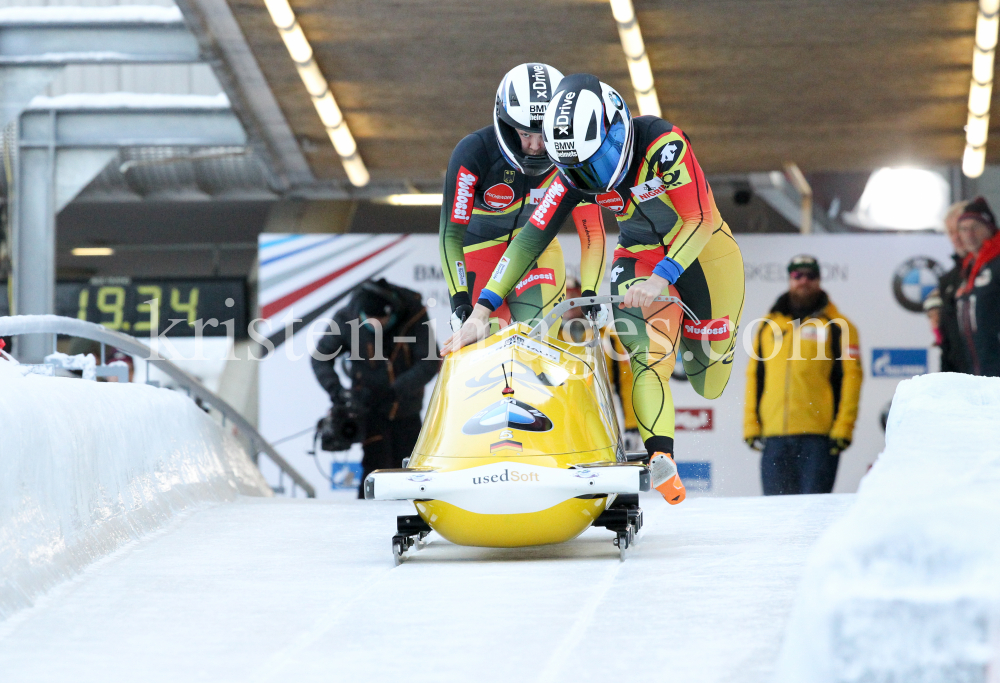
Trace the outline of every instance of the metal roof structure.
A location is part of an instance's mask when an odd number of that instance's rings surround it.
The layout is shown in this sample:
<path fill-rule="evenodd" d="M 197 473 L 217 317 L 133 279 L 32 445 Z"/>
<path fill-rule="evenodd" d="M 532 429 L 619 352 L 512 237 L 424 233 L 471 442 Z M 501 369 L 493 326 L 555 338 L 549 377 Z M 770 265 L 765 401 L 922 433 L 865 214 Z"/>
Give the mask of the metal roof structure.
<path fill-rule="evenodd" d="M 707 173 L 745 173 L 781 169 L 786 162 L 796 162 L 805 172 L 865 170 L 902 163 L 954 165 L 962 158 L 977 3 L 940 0 L 843 0 L 831 4 L 796 0 L 707 0 L 700 2 L 636 0 L 635 4 L 664 116 L 687 131 Z M 566 73 L 590 71 L 615 87 L 634 105 L 628 69 L 609 3 L 603 0 L 559 0 L 481 4 L 449 0 L 394 2 L 291 0 L 291 5 L 353 133 L 373 179 L 369 188 L 352 189 L 285 46 L 262 0 L 182 0 L 181 7 L 203 46 L 217 55 L 221 81 L 251 135 L 265 141 L 278 165 L 297 166 L 289 184 L 327 195 L 370 196 L 406 186 L 435 192 L 453 146 L 468 132 L 490 124 L 495 86 L 508 68 L 525 61 L 547 61 Z"/>

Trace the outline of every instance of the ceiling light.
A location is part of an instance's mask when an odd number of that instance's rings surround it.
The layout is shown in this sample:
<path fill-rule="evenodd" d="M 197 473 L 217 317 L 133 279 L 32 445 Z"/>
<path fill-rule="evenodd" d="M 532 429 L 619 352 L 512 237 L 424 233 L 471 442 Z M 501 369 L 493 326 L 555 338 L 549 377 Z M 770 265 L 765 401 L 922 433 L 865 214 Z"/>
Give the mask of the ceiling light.
<path fill-rule="evenodd" d="M 265 0 L 268 11 L 284 42 L 318 114 L 339 157 L 350 182 L 357 187 L 367 185 L 370 180 L 370 175 L 358 152 L 357 144 L 329 87 L 328 81 L 316 63 L 312 49 L 287 0 Z"/>
<path fill-rule="evenodd" d="M 632 83 L 637 95 L 641 93 L 644 94 L 650 92 L 654 87 L 653 77 L 647 55 L 643 55 L 640 59 L 634 61 L 630 60 L 628 63 Z"/>
<path fill-rule="evenodd" d="M 314 99 L 314 104 L 316 109 L 320 116 L 321 120 L 326 128 L 335 128 L 339 126 L 343 123 L 343 115 L 332 95 L 328 91 L 321 97 Z"/>
<path fill-rule="evenodd" d="M 939 173 L 928 169 L 910 168 L 883 168 L 874 172 L 869 178 L 855 210 L 842 216 L 847 223 L 870 229 L 918 230 L 923 229 L 942 229 L 943 220 L 951 199 L 951 188 L 947 180 Z"/>
<path fill-rule="evenodd" d="M 281 36 L 293 60 L 298 64 L 306 64 L 312 59 L 313 53 L 312 49 L 299 24 L 296 21 L 290 29 L 280 31 Z"/>
<path fill-rule="evenodd" d="M 966 128 L 966 147 L 963 155 L 962 170 L 967 177 L 974 178 L 978 177 L 984 172 L 994 71 L 994 62 L 1000 24 L 1000 0 L 980 0 L 977 20 Z"/>
<path fill-rule="evenodd" d="M 631 0 L 610 0 L 613 15 L 617 23 L 623 51 L 626 57 L 633 89 L 636 97 L 639 115 L 649 115 L 660 116 L 661 112 L 650 65 L 633 5 Z"/>
<path fill-rule="evenodd" d="M 114 253 L 114 249 L 106 247 L 92 247 L 88 248 L 84 247 L 73 248 L 71 252 L 73 256 L 112 256 Z"/>
<path fill-rule="evenodd" d="M 440 206 L 443 201 L 443 194 L 425 193 L 411 193 L 407 194 L 400 194 L 390 195 L 385 198 L 386 203 L 399 206 Z"/>
<path fill-rule="evenodd" d="M 357 153 L 353 157 L 340 159 L 351 183 L 358 187 L 366 186 L 370 180 L 370 175 L 365 165 Z"/>
<path fill-rule="evenodd" d="M 343 124 L 337 127 L 327 129 L 328 134 L 337 152 L 342 158 L 346 158 L 355 156 L 357 152 L 357 145 L 346 124 Z"/>
<path fill-rule="evenodd" d="M 299 75 L 305 85 L 307 90 L 313 98 L 323 98 L 328 91 L 328 84 L 314 59 L 305 64 L 296 64 Z"/>
<path fill-rule="evenodd" d="M 265 4 L 273 21 L 279 29 L 283 28 L 290 27 L 296 22 L 296 18 L 287 0 L 265 0 Z"/>
<path fill-rule="evenodd" d="M 988 134 L 989 122 L 989 116 L 983 117 L 969 117 L 967 124 L 966 131 L 968 144 L 972 147 L 976 148 L 985 146 Z"/>
<path fill-rule="evenodd" d="M 986 150 L 985 145 L 977 148 L 967 145 L 963 154 L 962 169 L 964 174 L 970 178 L 977 178 L 985 171 L 985 156 Z"/>
<path fill-rule="evenodd" d="M 654 92 L 643 94 L 636 93 L 636 98 L 639 111 L 653 111 L 654 109 L 658 111 L 659 106 L 656 93 Z"/>
<path fill-rule="evenodd" d="M 970 92 L 968 104 L 969 113 L 976 116 L 988 115 L 991 101 L 992 87 L 992 73 L 990 79 L 985 85 L 977 82 L 973 82 L 970 87 Z"/>

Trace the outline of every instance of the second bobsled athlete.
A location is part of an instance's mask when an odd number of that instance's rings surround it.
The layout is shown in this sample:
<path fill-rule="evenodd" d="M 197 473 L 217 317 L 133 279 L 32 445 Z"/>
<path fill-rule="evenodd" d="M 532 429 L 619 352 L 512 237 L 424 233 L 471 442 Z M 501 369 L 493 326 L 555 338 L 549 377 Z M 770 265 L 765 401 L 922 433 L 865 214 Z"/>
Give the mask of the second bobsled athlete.
<path fill-rule="evenodd" d="M 716 207 L 712 191 L 683 131 L 655 115 L 633 118 L 619 93 L 590 74 L 566 76 L 554 94 L 543 122 L 546 150 L 561 171 L 506 252 L 510 262 L 505 272 L 495 273 L 480 295 L 470 321 L 444 343 L 444 354 L 476 341 L 485 320 L 509 292 L 530 263 L 551 242 L 568 212 L 587 199 L 615 211 L 621 232 L 611 272 L 612 294 L 624 295 L 624 302 L 614 310 L 617 332 L 629 352 L 633 378 L 632 400 L 641 435 L 649 457 L 654 487 L 673 505 L 682 501 L 686 493 L 673 461 L 675 416 L 669 381 L 679 351 L 691 385 L 705 398 L 718 398 L 728 382 L 744 297 L 744 272 L 741 252 Z M 658 295 L 678 296 L 701 322 L 695 323 L 675 304 L 653 301 Z"/>
<path fill-rule="evenodd" d="M 472 304 L 492 274 L 502 278 L 509 262 L 504 251 L 557 174 L 542 142 L 542 119 L 551 97 L 564 76 L 557 70 L 545 64 L 527 63 L 510 70 L 501 82 L 496 95 L 493 125 L 466 136 L 454 149 L 446 175 L 440 226 L 440 248 L 442 264 L 452 300 L 452 309 L 457 319 L 463 321 L 473 312 Z M 514 321 L 529 321 L 543 316 L 564 298 L 565 266 L 558 241 L 550 241 L 532 258 L 489 317 L 495 329 Z M 571 211 L 582 244 L 581 276 L 584 290 L 595 292 L 603 276 L 605 257 L 605 234 L 600 207 L 589 203 Z"/>

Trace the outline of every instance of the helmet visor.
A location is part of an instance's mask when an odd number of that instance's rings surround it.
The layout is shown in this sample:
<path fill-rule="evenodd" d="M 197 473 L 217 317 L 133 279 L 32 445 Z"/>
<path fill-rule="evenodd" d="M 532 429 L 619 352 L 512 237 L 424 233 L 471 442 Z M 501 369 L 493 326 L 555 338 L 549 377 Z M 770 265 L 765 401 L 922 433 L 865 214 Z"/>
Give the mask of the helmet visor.
<path fill-rule="evenodd" d="M 622 158 L 627 132 L 626 123 L 617 116 L 599 149 L 587 160 L 578 164 L 566 165 L 555 162 L 557 166 L 566 178 L 576 189 L 590 193 L 599 193 L 606 192 L 612 184 L 620 180 L 615 176 Z"/>

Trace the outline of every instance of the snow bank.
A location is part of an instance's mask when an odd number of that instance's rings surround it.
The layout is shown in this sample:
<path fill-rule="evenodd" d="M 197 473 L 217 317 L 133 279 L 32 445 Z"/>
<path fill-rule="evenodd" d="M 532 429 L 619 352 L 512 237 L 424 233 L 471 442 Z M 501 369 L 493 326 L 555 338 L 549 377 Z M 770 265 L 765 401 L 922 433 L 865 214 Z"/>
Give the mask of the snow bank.
<path fill-rule="evenodd" d="M 239 444 L 183 394 L 138 384 L 99 383 L 75 379 L 23 375 L 12 362 L 0 361 L 0 619 L 25 606 L 44 591 L 127 542 L 160 526 L 180 511 L 203 503 L 234 500 L 237 495 L 271 495 L 268 487 Z"/>
<path fill-rule="evenodd" d="M 819 540 L 807 566 L 779 659 L 777 680 L 782 683 L 823 682 L 983 682 L 1000 680 L 1000 411 L 1000 379 L 950 374 L 926 375 L 900 383 L 893 400 L 886 435 L 886 448 L 862 483 L 852 509 Z"/>

